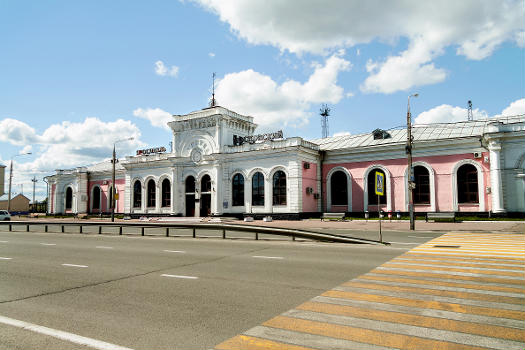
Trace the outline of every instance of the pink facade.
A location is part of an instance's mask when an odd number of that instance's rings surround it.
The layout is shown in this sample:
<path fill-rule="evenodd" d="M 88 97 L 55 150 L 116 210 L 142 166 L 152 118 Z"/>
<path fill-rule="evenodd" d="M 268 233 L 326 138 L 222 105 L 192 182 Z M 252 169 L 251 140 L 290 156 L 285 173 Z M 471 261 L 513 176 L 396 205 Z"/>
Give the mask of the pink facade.
<path fill-rule="evenodd" d="M 318 193 L 317 186 L 317 164 L 314 163 L 302 162 L 302 208 L 303 212 L 317 212 L 318 208 L 317 204 L 319 199 L 315 199 L 315 193 Z M 311 193 L 306 189 L 311 187 L 312 191 Z M 305 165 L 308 164 L 308 166 Z"/>
<path fill-rule="evenodd" d="M 365 208 L 366 176 L 376 167 L 385 171 L 387 196 L 391 196 L 390 201 L 390 211 L 407 211 L 406 175 L 407 165 L 406 158 L 397 159 L 329 164 L 323 164 L 323 192 L 328 194 L 327 181 L 327 174 L 333 169 L 337 167 L 345 168 L 351 175 L 351 211 L 358 212 L 367 210 L 372 211 L 377 211 L 377 205 L 370 205 Z M 454 180 L 458 165 L 462 164 L 466 160 L 477 163 L 481 169 L 484 187 L 490 185 L 490 165 L 482 161 L 489 153 L 483 153 L 481 158 L 474 158 L 473 153 L 451 155 L 422 157 L 414 157 L 413 162 L 414 166 L 423 165 L 430 169 L 429 175 L 434 177 L 434 187 L 429 190 L 435 194 L 434 203 L 427 205 L 415 205 L 415 210 L 420 212 L 435 211 L 480 211 L 480 204 L 458 204 L 455 210 L 454 203 L 455 184 Z M 484 197 L 484 210 L 490 210 L 491 199 L 489 194 L 484 193 L 485 188 L 480 188 L 479 193 L 480 202 Z M 348 206 L 332 206 L 330 211 L 348 211 Z M 324 201 L 324 208 L 328 207 L 326 195 Z M 387 210 L 387 205 L 382 204 L 380 209 Z"/>
<path fill-rule="evenodd" d="M 97 213 L 101 212 L 104 213 L 110 212 L 109 194 L 111 183 L 111 181 L 103 180 L 99 180 L 95 181 L 88 181 L 88 188 L 89 197 L 88 207 L 90 212 Z M 125 183 L 125 179 L 116 179 L 116 190 L 119 195 L 116 204 L 115 212 L 120 213 L 124 212 L 124 203 Z M 93 196 L 93 190 L 96 186 L 100 187 L 101 192 L 100 201 L 100 209 L 93 209 L 93 202 L 92 204 Z"/>

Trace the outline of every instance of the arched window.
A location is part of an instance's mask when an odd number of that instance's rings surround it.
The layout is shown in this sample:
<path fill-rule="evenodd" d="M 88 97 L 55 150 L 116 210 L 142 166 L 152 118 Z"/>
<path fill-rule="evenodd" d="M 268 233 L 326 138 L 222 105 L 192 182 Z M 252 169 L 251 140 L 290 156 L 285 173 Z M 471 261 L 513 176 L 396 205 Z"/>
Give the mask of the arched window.
<path fill-rule="evenodd" d="M 156 205 L 156 185 L 154 180 L 152 179 L 150 179 L 147 184 L 147 206 L 150 207 L 155 207 Z"/>
<path fill-rule="evenodd" d="M 273 176 L 273 205 L 286 205 L 286 175 L 283 171 L 279 170 Z"/>
<path fill-rule="evenodd" d="M 232 182 L 232 206 L 243 206 L 244 204 L 244 178 L 242 174 L 238 173 L 233 177 Z"/>
<path fill-rule="evenodd" d="M 169 207 L 171 204 L 171 185 L 170 180 L 166 178 L 162 182 L 162 207 Z"/>
<path fill-rule="evenodd" d="M 204 175 L 201 180 L 201 193 L 206 192 L 211 192 L 211 179 L 209 175 Z"/>
<path fill-rule="evenodd" d="M 137 179 L 134 183 L 133 190 L 133 207 L 136 208 L 140 208 L 141 206 L 142 189 L 142 185 L 140 181 L 138 180 Z"/>
<path fill-rule="evenodd" d="M 457 181 L 458 199 L 458 203 L 479 203 L 478 188 L 478 177 L 477 170 L 475 166 L 471 164 L 463 164 L 457 171 Z"/>
<path fill-rule="evenodd" d="M 72 208 L 73 192 L 71 187 L 68 187 L 66 190 L 66 210 L 71 210 Z"/>
<path fill-rule="evenodd" d="M 378 205 L 378 196 L 375 191 L 375 176 L 376 172 L 382 173 L 384 177 L 385 181 L 384 196 L 379 196 L 379 200 L 381 205 L 387 205 L 387 197 L 389 189 L 384 171 L 377 168 L 371 170 L 368 175 L 367 179 L 368 185 L 367 187 L 368 191 L 368 205 Z"/>
<path fill-rule="evenodd" d="M 348 205 L 348 194 L 347 179 L 347 175 L 342 171 L 335 171 L 331 176 L 330 181 L 331 179 L 331 189 L 330 187 L 331 195 L 331 205 Z"/>
<path fill-rule="evenodd" d="M 195 178 L 192 176 L 188 176 L 185 181 L 185 193 L 194 193 L 195 191 Z"/>
<path fill-rule="evenodd" d="M 92 204 L 92 209 L 96 210 L 100 210 L 100 206 L 101 196 L 100 188 L 99 186 L 95 186 L 93 189 Z"/>
<path fill-rule="evenodd" d="M 430 204 L 430 182 L 429 173 L 426 167 L 422 166 L 415 166 L 413 169 L 413 173 L 415 185 L 415 189 L 412 191 L 413 195 L 413 200 L 414 204 Z"/>
<path fill-rule="evenodd" d="M 264 206 L 264 175 L 260 172 L 258 172 L 253 175 L 252 180 L 252 205 L 255 206 Z"/>

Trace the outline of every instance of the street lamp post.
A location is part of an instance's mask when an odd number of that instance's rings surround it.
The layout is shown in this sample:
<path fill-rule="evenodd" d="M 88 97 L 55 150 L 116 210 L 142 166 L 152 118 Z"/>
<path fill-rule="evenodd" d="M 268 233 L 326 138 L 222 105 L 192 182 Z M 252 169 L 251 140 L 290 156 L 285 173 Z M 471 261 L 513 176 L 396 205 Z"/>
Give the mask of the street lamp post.
<path fill-rule="evenodd" d="M 115 141 L 113 145 L 112 162 L 112 178 L 111 191 L 110 195 L 111 199 L 110 203 L 111 209 L 111 221 L 114 222 L 114 217 L 116 200 L 115 196 L 116 192 L 115 179 L 116 175 L 115 171 L 116 155 L 116 144 L 120 142 L 129 141 L 133 140 L 135 138 L 131 137 L 130 138 L 122 139 Z"/>
<path fill-rule="evenodd" d="M 13 167 L 13 158 L 20 156 L 33 154 L 30 152 L 26 152 L 28 153 L 24 153 L 12 156 L 11 158 L 10 167 L 9 183 L 8 196 L 8 204 L 7 211 L 10 212 L 11 206 L 11 191 L 12 187 Z"/>
<path fill-rule="evenodd" d="M 407 172 L 408 182 L 407 180 L 408 186 L 409 208 L 410 222 L 410 230 L 415 230 L 414 210 L 413 197 L 413 190 L 415 187 L 415 183 L 413 178 L 412 169 L 412 145 L 411 124 L 410 99 L 412 97 L 418 97 L 418 93 L 408 96 L 407 113 L 407 142 L 406 149 L 408 164 L 408 168 Z"/>

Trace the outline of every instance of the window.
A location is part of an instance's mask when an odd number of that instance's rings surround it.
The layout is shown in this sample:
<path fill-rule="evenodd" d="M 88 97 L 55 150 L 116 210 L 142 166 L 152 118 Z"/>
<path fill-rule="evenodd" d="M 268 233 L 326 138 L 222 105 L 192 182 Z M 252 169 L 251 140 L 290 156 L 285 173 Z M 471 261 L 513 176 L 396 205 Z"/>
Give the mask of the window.
<path fill-rule="evenodd" d="M 150 179 L 147 184 L 147 206 L 150 207 L 155 207 L 156 205 L 156 188 L 155 181 L 152 179 Z"/>
<path fill-rule="evenodd" d="M 286 205 L 286 176 L 284 172 L 280 170 L 273 175 L 273 205 Z"/>
<path fill-rule="evenodd" d="M 391 136 L 387 131 L 380 129 L 376 129 L 372 132 L 374 140 L 382 139 L 386 139 L 391 138 Z"/>
<path fill-rule="evenodd" d="M 73 194 L 71 186 L 66 189 L 66 210 L 71 210 L 72 208 L 72 204 Z"/>
<path fill-rule="evenodd" d="M 194 193 L 195 191 L 195 178 L 192 176 L 188 176 L 185 181 L 185 193 Z"/>
<path fill-rule="evenodd" d="M 162 207 L 169 207 L 171 204 L 171 185 L 170 180 L 166 178 L 162 182 L 162 202 L 161 200 Z"/>
<path fill-rule="evenodd" d="M 378 197 L 381 205 L 387 205 L 387 200 L 386 196 L 388 195 L 389 188 L 385 174 L 382 170 L 376 168 L 371 170 L 368 175 L 367 179 L 368 185 L 367 184 L 368 193 L 368 205 L 378 205 Z M 375 192 L 375 173 L 377 172 L 382 173 L 384 177 L 385 181 L 385 190 L 383 196 L 379 196 Z"/>
<path fill-rule="evenodd" d="M 109 209 L 113 208 L 114 204 L 113 199 L 113 186 L 109 186 L 108 188 L 109 198 L 108 196 L 109 200 L 108 207 Z"/>
<path fill-rule="evenodd" d="M 205 175 L 201 180 L 201 192 L 211 192 L 211 179 L 209 175 Z"/>
<path fill-rule="evenodd" d="M 138 180 L 137 179 L 134 183 L 133 190 L 133 207 L 136 208 L 140 208 L 141 206 L 142 189 L 142 185 L 140 181 Z"/>
<path fill-rule="evenodd" d="M 412 193 L 413 193 L 413 200 L 414 204 L 430 204 L 430 188 L 429 173 L 427 169 L 423 166 L 415 166 L 413 169 L 414 180 L 415 184 L 415 188 Z"/>
<path fill-rule="evenodd" d="M 264 206 L 264 177 L 262 173 L 258 172 L 253 175 L 252 180 L 252 205 L 255 206 Z"/>
<path fill-rule="evenodd" d="M 331 179 L 331 189 L 330 187 L 331 195 L 331 205 L 348 205 L 348 196 L 347 179 L 347 175 L 342 171 L 335 171 L 331 176 L 330 181 Z"/>
<path fill-rule="evenodd" d="M 244 204 L 244 178 L 242 174 L 238 173 L 233 177 L 232 182 L 232 205 L 235 206 L 243 206 Z"/>
<path fill-rule="evenodd" d="M 477 170 L 475 166 L 471 164 L 464 164 L 458 169 L 457 174 L 458 203 L 479 203 L 478 194 L 478 177 Z"/>
<path fill-rule="evenodd" d="M 100 210 L 100 201 L 101 197 L 100 188 L 99 186 L 95 186 L 93 189 L 92 204 L 92 209 L 99 210 Z"/>

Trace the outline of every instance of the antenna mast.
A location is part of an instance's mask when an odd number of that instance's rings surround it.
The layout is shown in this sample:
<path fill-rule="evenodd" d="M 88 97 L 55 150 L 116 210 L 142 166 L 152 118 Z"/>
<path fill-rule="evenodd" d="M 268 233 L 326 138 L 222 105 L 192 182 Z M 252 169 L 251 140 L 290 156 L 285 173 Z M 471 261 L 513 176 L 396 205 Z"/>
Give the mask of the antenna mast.
<path fill-rule="evenodd" d="M 322 138 L 327 138 L 329 133 L 328 118 L 330 114 L 330 108 L 325 104 L 323 104 L 320 110 L 321 119 L 322 133 Z"/>
<path fill-rule="evenodd" d="M 472 106 L 472 102 L 470 99 L 468 102 L 468 121 L 472 121 L 473 119 Z"/>
<path fill-rule="evenodd" d="M 216 106 L 215 93 L 215 80 L 216 74 L 217 73 L 213 72 L 212 77 L 212 98 L 210 103 L 210 107 L 212 107 Z"/>

